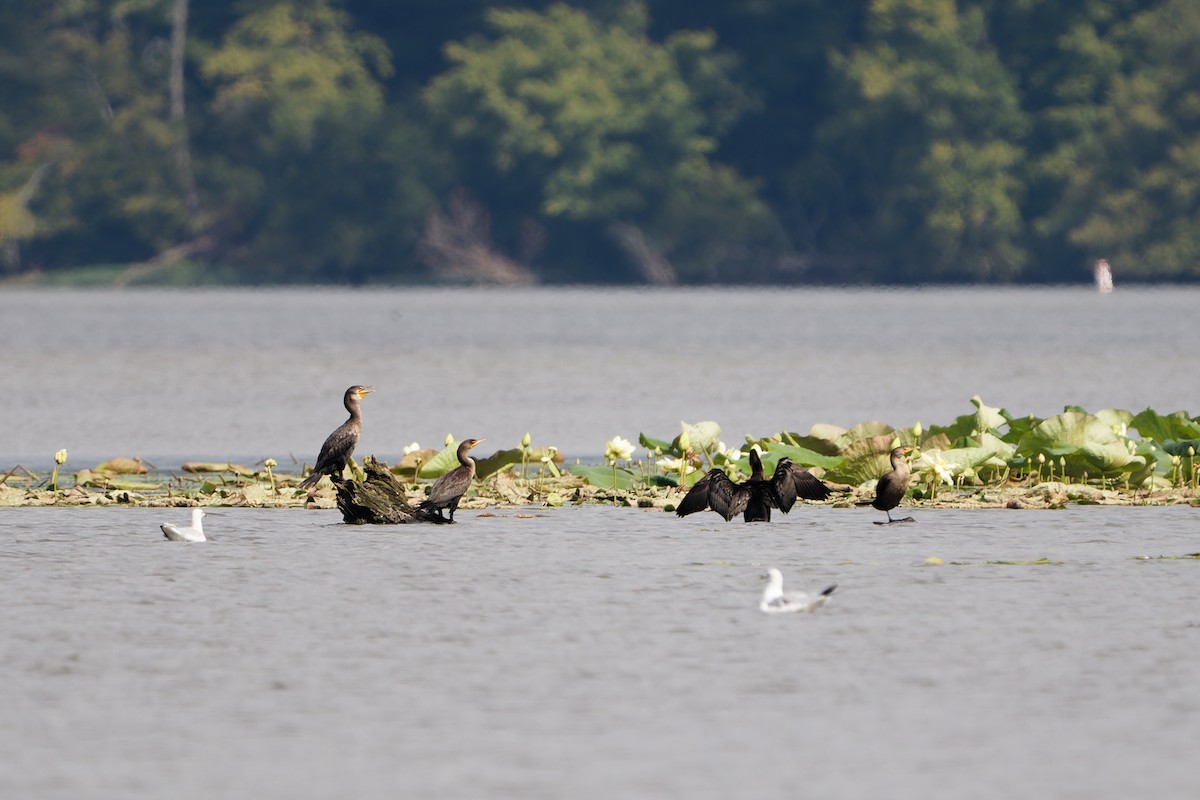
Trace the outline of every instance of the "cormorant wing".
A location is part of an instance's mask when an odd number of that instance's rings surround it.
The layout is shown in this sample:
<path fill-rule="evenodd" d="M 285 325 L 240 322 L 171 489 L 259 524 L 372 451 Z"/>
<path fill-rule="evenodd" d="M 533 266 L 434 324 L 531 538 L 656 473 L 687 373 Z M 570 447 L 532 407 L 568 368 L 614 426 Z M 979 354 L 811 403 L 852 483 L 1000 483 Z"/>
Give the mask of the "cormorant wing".
<path fill-rule="evenodd" d="M 710 509 L 718 513 L 728 522 L 733 516 L 743 511 L 749 499 L 749 493 L 733 483 L 723 471 L 717 468 L 713 468 L 693 486 L 677 507 L 676 514 L 681 517 L 697 512 Z"/>
<path fill-rule="evenodd" d="M 427 501 L 436 504 L 443 504 L 463 495 L 470 486 L 472 476 L 469 468 L 465 466 L 460 466 L 438 477 L 430 489 Z"/>
<path fill-rule="evenodd" d="M 794 505 L 798 497 L 813 500 L 823 500 L 829 497 L 831 490 L 819 479 L 804 468 L 794 464 L 788 456 L 780 459 L 770 482 L 771 488 L 771 498 L 782 512 L 788 513 Z"/>

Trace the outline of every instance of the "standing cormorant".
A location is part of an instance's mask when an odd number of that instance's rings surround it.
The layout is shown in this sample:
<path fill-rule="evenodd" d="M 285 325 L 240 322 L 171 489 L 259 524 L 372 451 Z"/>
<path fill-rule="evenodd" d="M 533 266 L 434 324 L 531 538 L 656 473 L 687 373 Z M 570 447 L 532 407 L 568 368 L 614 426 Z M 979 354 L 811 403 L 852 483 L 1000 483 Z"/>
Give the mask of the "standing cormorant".
<path fill-rule="evenodd" d="M 360 400 L 374 390 L 373 386 L 354 385 L 347 389 L 344 396 L 344 405 L 350 415 L 348 419 L 328 436 L 321 448 L 315 465 L 311 474 L 298 487 L 306 489 L 317 485 L 322 475 L 326 475 L 339 480 L 347 463 L 353 453 L 361 434 L 362 415 L 360 409 Z"/>
<path fill-rule="evenodd" d="M 438 518 L 448 522 L 454 522 L 454 514 L 461 498 L 467 490 L 476 473 L 475 461 L 467 454 L 472 448 L 486 439 L 477 439 L 469 438 L 460 443 L 457 449 L 457 456 L 460 466 L 440 476 L 433 484 L 427 499 L 418 504 L 418 510 L 430 514 L 435 514 Z M 442 514 L 442 509 L 449 509 L 449 517 L 448 521 Z"/>
<path fill-rule="evenodd" d="M 906 494 L 911 478 L 911 471 L 906 456 L 915 449 L 906 445 L 890 450 L 890 461 L 892 470 L 878 479 L 875 500 L 861 502 L 857 505 L 870 505 L 876 509 L 885 511 L 888 517 L 887 522 L 876 521 L 875 524 L 880 525 L 914 521 L 912 516 L 893 520 L 890 516 L 890 510 L 896 508 Z"/>
<path fill-rule="evenodd" d="M 792 509 L 798 497 L 813 500 L 825 500 L 832 491 L 806 469 L 795 465 L 788 457 L 780 458 L 771 480 L 764 479 L 761 457 L 756 449 L 750 449 L 749 459 L 752 472 L 751 477 L 743 483 L 734 483 L 720 468 L 714 468 L 696 483 L 679 504 L 675 512 L 681 517 L 700 511 L 711 509 L 729 521 L 738 513 L 743 513 L 745 522 L 770 521 L 770 508 L 778 508 L 786 514 Z"/>

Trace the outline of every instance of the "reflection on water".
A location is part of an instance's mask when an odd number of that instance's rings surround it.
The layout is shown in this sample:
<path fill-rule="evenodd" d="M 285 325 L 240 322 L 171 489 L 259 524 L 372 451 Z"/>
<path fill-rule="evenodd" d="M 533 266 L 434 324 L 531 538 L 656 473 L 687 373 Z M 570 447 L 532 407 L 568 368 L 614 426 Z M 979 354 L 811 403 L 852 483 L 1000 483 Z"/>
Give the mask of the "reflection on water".
<path fill-rule="evenodd" d="M 409 797 L 633 798 L 824 797 L 1008 798 L 1013 796 L 1110 798 L 1190 796 L 1200 706 L 1193 688 L 1200 627 L 1195 601 L 1195 561 L 1135 559 L 1197 551 L 1195 510 L 1183 508 L 1075 508 L 1054 512 L 918 510 L 919 523 L 880 530 L 867 510 L 801 507 L 774 524 L 744 524 L 588 506 L 540 511 L 532 518 L 464 512 L 452 527 L 347 528 L 335 512 L 229 509 L 211 521 L 207 544 L 166 543 L 157 525 L 187 518 L 182 509 L 0 509 L 0 604 L 4 608 L 1 796 L 14 798 Z M 756 610 L 765 565 L 779 566 L 794 590 L 840 584 L 832 603 L 813 616 L 767 616 Z M 1045 567 L 988 564 L 1044 558 Z"/>
<path fill-rule="evenodd" d="M 515 446 L 525 432 L 572 455 L 598 456 L 611 436 L 674 435 L 681 420 L 718 420 L 728 441 L 826 422 L 846 426 L 874 418 L 898 425 L 945 423 L 968 411 L 973 393 L 1016 414 L 1051 415 L 1067 405 L 1197 411 L 1200 377 L 1191 325 L 1200 289 L 1126 289 L 1102 296 L 1089 288 L 1053 289 L 825 290 L 469 290 L 57 291 L 4 289 L 0 296 L 6 339 L 0 354 L 1 461 L 44 461 L 65 446 L 75 465 L 114 455 L 257 460 L 271 455 L 287 466 L 289 453 L 311 461 L 327 433 L 344 419 L 340 395 L 352 383 L 374 384 L 378 390 L 364 404 L 363 452 L 393 458 L 412 440 L 435 446 L 446 436 L 485 436 L 498 447 Z"/>

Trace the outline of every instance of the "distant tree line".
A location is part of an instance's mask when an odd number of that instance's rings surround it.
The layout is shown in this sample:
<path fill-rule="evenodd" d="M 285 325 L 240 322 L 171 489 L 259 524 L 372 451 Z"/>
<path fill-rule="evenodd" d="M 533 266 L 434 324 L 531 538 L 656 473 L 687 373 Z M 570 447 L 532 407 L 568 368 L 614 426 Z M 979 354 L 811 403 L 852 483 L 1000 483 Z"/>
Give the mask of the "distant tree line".
<path fill-rule="evenodd" d="M 1193 280 L 1200 276 L 1200 4 L 1192 0 L 957 0 L 602 0 L 582 4 L 481 0 L 245 0 L 225 4 L 176 0 L 48 0 L 0 4 L 0 277 L 121 265 L 127 279 L 159 272 L 197 280 L 253 282 L 434 282 L 861 283 L 1065 281 L 1086 278 L 1093 260 L 1106 257 L 1120 280 Z"/>

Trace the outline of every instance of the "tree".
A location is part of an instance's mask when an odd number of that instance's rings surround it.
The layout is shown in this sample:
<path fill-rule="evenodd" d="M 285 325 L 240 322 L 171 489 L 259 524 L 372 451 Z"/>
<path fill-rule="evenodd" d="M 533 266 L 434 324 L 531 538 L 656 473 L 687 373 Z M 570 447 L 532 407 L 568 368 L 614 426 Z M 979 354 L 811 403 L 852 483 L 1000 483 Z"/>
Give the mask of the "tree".
<path fill-rule="evenodd" d="M 1038 231 L 1049 239 L 1061 239 L 1075 248 L 1075 263 L 1082 266 L 1101 256 L 1112 262 L 1118 274 L 1133 277 L 1200 277 L 1200 88 L 1200 8 L 1185 0 L 1167 0 L 1145 10 L 1132 10 L 1125 16 L 1080 20 L 1059 38 L 1067 58 L 1078 67 L 1055 82 L 1056 97 L 1038 114 L 1052 144 L 1036 163 L 1055 200 L 1037 219 Z"/>
<path fill-rule="evenodd" d="M 872 0 L 864 42 L 844 53 L 834 54 L 833 66 L 841 88 L 840 102 L 819 131 L 820 152 L 806 174 L 825 178 L 815 182 L 811 202 L 833 204 L 842 219 L 823 246 L 856 254 L 862 263 L 874 265 L 872 277 L 885 280 L 1010 279 L 1018 274 L 1028 256 L 1023 247 L 1024 223 L 1020 214 L 1021 184 L 1014 172 L 1025 156 L 1020 143 L 1028 127 L 1013 80 L 988 43 L 983 14 L 978 8 L 957 9 L 954 0 Z"/>
<path fill-rule="evenodd" d="M 710 159 L 718 137 L 748 104 L 748 98 L 730 82 L 711 33 L 681 32 L 659 45 L 647 40 L 644 7 L 634 2 L 608 21 L 558 3 L 543 13 L 521 10 L 492 10 L 486 18 L 495 35 L 449 44 L 445 50 L 452 67 L 429 84 L 424 98 L 436 122 L 445 130 L 470 174 L 490 173 L 490 185 L 472 188 L 496 204 L 521 206 L 524 214 L 605 226 L 639 267 L 644 280 L 667 283 L 675 279 L 675 269 L 703 270 L 698 258 L 670 266 L 667 255 L 684 252 L 683 244 L 757 233 L 769 215 L 750 184 Z M 724 223 L 718 232 L 691 223 L 704 215 L 703 209 Z M 721 113 L 705 113 L 707 97 L 722 96 Z"/>

